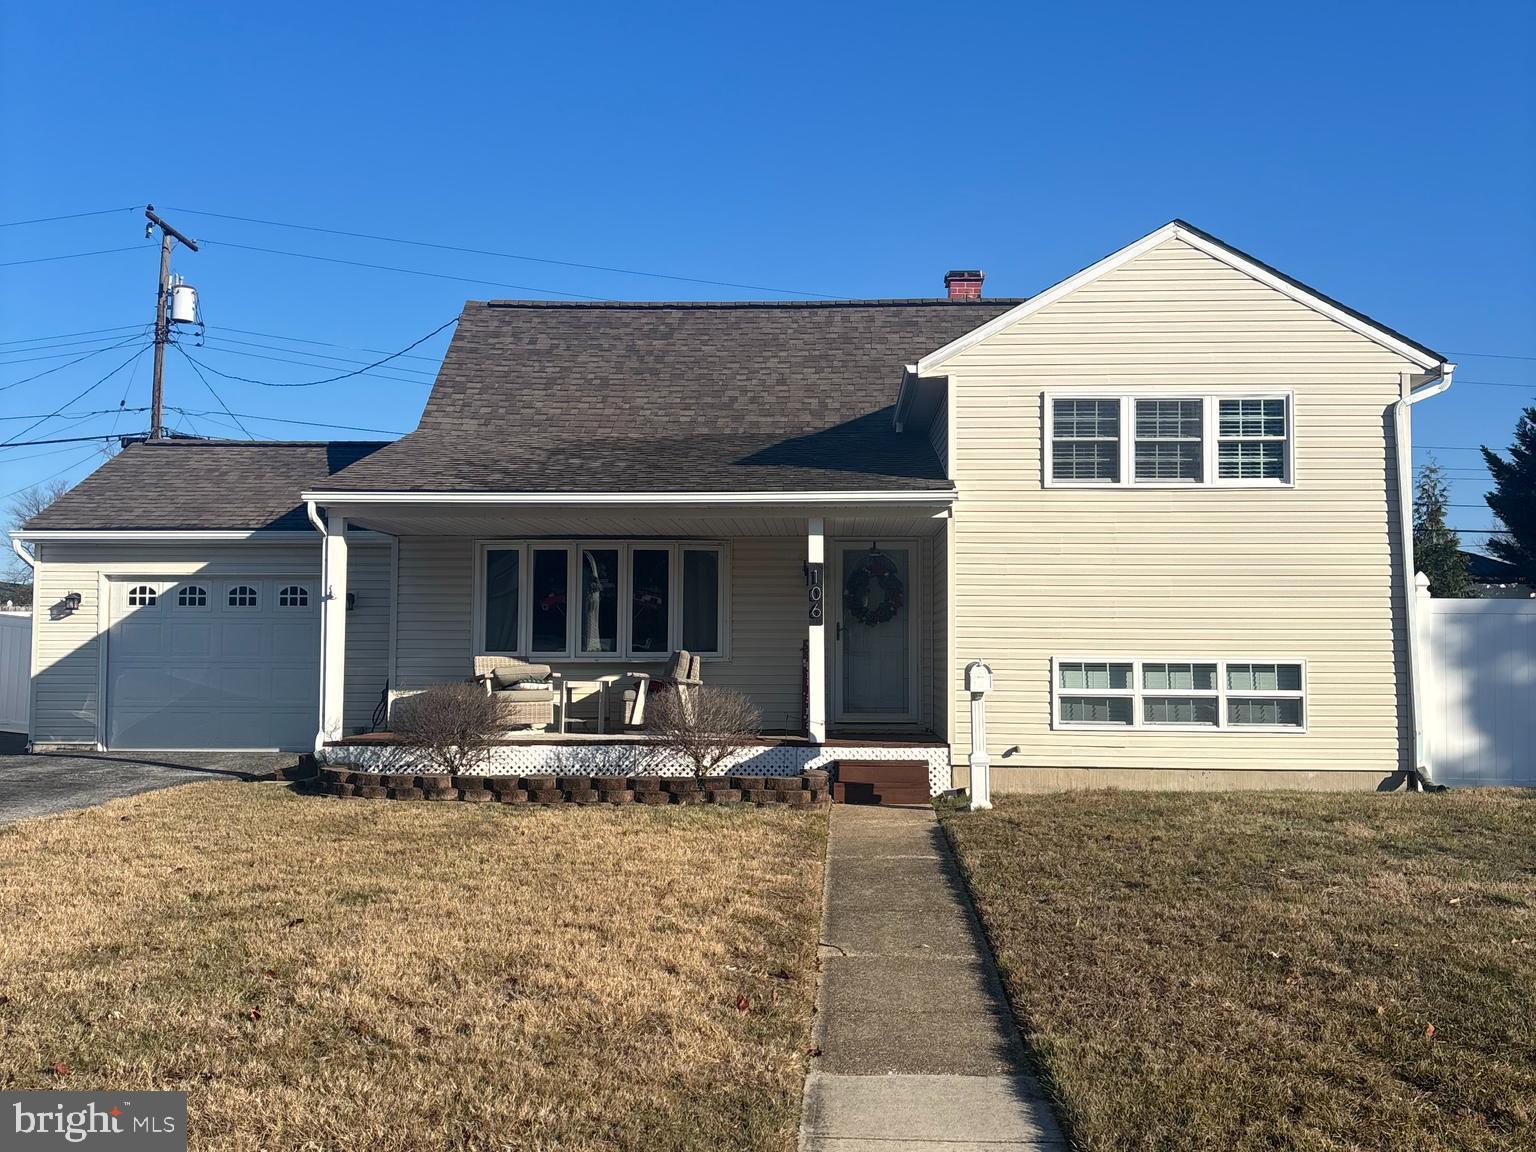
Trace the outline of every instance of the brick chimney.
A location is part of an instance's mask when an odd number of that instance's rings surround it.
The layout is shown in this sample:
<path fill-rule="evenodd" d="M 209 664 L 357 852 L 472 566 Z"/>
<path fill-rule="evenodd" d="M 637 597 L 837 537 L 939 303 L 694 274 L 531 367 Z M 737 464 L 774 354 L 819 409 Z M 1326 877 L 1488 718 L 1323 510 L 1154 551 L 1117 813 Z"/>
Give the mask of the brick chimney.
<path fill-rule="evenodd" d="M 952 270 L 945 274 L 944 281 L 948 299 L 953 300 L 973 300 L 981 298 L 984 278 L 984 272 L 980 270 Z"/>

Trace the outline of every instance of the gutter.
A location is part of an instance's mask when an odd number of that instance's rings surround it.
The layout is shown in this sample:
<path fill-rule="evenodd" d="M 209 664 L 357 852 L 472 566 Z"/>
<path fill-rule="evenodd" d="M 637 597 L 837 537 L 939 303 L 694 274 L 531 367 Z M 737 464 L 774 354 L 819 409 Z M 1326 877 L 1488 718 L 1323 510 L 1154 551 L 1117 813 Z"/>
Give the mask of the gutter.
<path fill-rule="evenodd" d="M 1401 551 L 1408 653 L 1410 709 L 1413 721 L 1415 790 L 1422 791 L 1424 784 L 1435 786 L 1435 780 L 1424 727 L 1421 694 L 1423 679 L 1420 649 L 1417 574 L 1413 548 L 1412 510 L 1411 406 L 1444 392 L 1451 386 L 1456 364 L 1441 363 L 1438 374 L 1417 388 L 1407 385 L 1401 399 L 1393 405 L 1394 433 L 1398 487 L 1400 531 L 1403 543 Z"/>

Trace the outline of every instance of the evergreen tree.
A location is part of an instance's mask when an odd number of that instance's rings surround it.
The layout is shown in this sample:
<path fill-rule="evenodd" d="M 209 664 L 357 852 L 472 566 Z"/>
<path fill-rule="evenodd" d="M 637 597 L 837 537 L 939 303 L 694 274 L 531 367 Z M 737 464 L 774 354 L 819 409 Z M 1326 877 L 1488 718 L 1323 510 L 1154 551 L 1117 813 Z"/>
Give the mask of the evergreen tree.
<path fill-rule="evenodd" d="M 1508 461 L 1484 445 L 1481 451 L 1495 483 L 1495 490 L 1484 498 L 1505 529 L 1504 535 L 1491 538 L 1488 545 L 1490 552 L 1519 569 L 1521 583 L 1536 587 L 1536 406 L 1527 406 L 1516 425 L 1514 442 L 1510 448 Z"/>
<path fill-rule="evenodd" d="M 1476 595 L 1468 570 L 1467 557 L 1461 552 L 1459 535 L 1445 523 L 1449 501 L 1449 487 L 1442 466 L 1432 458 L 1420 468 L 1415 483 L 1413 514 L 1413 538 L 1415 568 L 1429 578 L 1431 595 L 1444 598 L 1463 598 Z"/>

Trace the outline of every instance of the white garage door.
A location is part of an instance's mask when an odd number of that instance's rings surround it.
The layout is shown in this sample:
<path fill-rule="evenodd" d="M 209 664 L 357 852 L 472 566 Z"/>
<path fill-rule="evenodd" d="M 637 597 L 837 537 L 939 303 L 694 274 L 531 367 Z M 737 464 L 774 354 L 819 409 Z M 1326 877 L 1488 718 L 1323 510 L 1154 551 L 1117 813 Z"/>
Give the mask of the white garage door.
<path fill-rule="evenodd" d="M 258 577 L 180 579 L 112 581 L 112 620 L 108 648 L 108 747 L 116 749 L 305 749 L 311 747 L 318 722 L 319 596 L 315 579 Z"/>

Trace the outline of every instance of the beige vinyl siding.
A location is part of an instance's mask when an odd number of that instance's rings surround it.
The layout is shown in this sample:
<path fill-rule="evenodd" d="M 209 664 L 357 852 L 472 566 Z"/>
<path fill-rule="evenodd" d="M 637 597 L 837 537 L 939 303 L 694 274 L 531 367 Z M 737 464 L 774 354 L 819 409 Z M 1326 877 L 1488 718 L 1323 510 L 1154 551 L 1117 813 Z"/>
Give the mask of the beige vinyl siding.
<path fill-rule="evenodd" d="M 1408 736 L 1394 458 L 1389 415 L 1410 362 L 1177 239 L 1171 240 L 990 337 L 945 363 L 954 415 L 954 475 L 960 494 L 953 525 L 955 744 L 969 744 L 969 716 L 958 691 L 959 666 L 976 657 L 993 665 L 997 686 L 988 699 L 989 747 L 1000 780 L 1027 768 L 1400 770 Z M 1042 413 L 1045 391 L 1114 394 L 1123 387 L 1188 392 L 1266 389 L 1293 392 L 1294 488 L 1255 489 L 1043 488 Z M 1095 656 L 1155 659 L 1301 659 L 1308 666 L 1307 731 L 1303 733 L 1051 731 L 1051 657 Z"/>
<path fill-rule="evenodd" d="M 923 654 L 925 666 L 922 671 L 928 703 L 926 720 L 928 725 L 940 738 L 949 739 L 950 687 L 947 679 L 953 674 L 948 661 L 949 633 L 947 615 L 944 610 L 948 602 L 948 523 L 927 544 L 929 559 L 929 587 L 925 597 L 927 618 L 931 621 L 929 641 Z"/>
<path fill-rule="evenodd" d="M 747 694 L 762 711 L 764 727 L 773 731 L 801 729 L 802 644 L 806 636 L 804 581 L 805 540 L 799 536 L 739 538 L 729 541 L 730 658 L 705 661 L 705 680 Z M 473 644 L 474 541 L 468 538 L 402 537 L 399 542 L 399 595 L 396 666 L 397 685 L 403 692 L 469 675 Z M 563 675 L 578 679 L 617 675 L 630 665 L 624 661 L 561 661 L 555 662 Z"/>
<path fill-rule="evenodd" d="M 103 544 L 46 542 L 38 545 L 40 561 L 36 574 L 31 736 L 35 742 L 96 744 L 101 736 L 101 674 L 108 615 L 98 590 L 103 578 L 176 578 L 203 575 L 297 576 L 319 581 L 319 536 L 296 543 L 137 543 Z M 389 604 L 389 550 L 385 544 L 352 545 L 348 577 L 358 595 L 358 608 L 348 618 L 347 727 L 366 726 L 387 672 Z M 81 593 L 81 609 L 52 619 L 52 609 L 71 591 Z"/>

